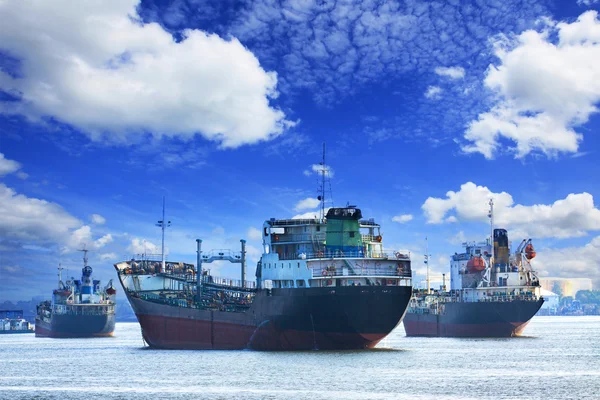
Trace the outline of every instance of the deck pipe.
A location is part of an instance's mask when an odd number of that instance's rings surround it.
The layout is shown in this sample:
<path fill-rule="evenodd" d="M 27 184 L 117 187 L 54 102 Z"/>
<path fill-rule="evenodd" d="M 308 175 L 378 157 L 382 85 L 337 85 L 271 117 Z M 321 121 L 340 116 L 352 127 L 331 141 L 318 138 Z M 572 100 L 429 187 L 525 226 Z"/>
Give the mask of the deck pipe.
<path fill-rule="evenodd" d="M 198 301 L 200 300 L 201 292 L 202 261 L 201 260 L 201 246 L 202 240 L 200 239 L 196 239 L 197 247 L 197 272 L 196 276 L 197 280 L 197 291 Z"/>
<path fill-rule="evenodd" d="M 240 240 L 241 244 L 241 284 L 242 288 L 245 288 L 246 286 L 245 280 L 246 276 L 246 240 L 242 239 Z"/>

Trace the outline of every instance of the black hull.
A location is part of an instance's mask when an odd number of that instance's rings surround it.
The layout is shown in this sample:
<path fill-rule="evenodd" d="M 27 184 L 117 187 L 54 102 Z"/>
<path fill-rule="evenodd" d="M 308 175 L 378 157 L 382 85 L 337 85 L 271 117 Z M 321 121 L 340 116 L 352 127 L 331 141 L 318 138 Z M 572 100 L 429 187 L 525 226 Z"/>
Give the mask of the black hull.
<path fill-rule="evenodd" d="M 175 349 L 235 349 L 278 350 L 341 349 L 359 349 L 373 347 L 386 336 L 401 322 L 410 299 L 412 288 L 404 286 L 359 286 L 353 287 L 318 288 L 300 288 L 259 290 L 252 304 L 246 312 L 213 311 L 173 306 L 143 300 L 128 293 L 129 300 L 141 325 L 144 338 L 151 347 Z"/>
<path fill-rule="evenodd" d="M 66 338 L 101 337 L 112 336 L 115 326 L 115 314 L 97 315 L 58 315 L 54 314 L 50 322 L 36 318 L 35 325 L 35 337 Z"/>
<path fill-rule="evenodd" d="M 519 336 L 531 318 L 535 315 L 542 305 L 544 300 L 532 301 L 517 300 L 508 302 L 466 302 L 448 303 L 444 304 L 445 311 L 442 315 L 408 312 L 404 320 L 404 325 L 407 336 L 459 337 L 506 337 Z"/>

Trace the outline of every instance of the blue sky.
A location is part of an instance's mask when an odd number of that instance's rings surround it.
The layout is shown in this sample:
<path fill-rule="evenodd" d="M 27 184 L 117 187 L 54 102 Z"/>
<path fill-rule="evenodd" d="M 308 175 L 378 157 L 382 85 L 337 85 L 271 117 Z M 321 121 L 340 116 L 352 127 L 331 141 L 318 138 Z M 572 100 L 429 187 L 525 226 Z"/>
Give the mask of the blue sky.
<path fill-rule="evenodd" d="M 592 0 L 554 1 L 291 1 L 112 1 L 98 5 L 91 2 L 0 2 L 0 69 L 0 300 L 20 300 L 51 293 L 59 261 L 74 275 L 80 271 L 81 255 L 76 250 L 86 243 L 96 275 L 104 280 L 115 277 L 111 263 L 160 245 L 160 230 L 153 225 L 161 215 L 162 196 L 166 196 L 168 218 L 173 222 L 165 237 L 171 259 L 195 260 L 195 238 L 203 238 L 206 248 L 238 248 L 241 237 L 248 240 L 252 271 L 260 253 L 260 228 L 264 220 L 313 213 L 319 180 L 312 167 L 321 160 L 322 142 L 326 142 L 333 202 L 337 206 L 353 203 L 382 224 L 386 248 L 410 250 L 419 285 L 427 236 L 433 275 L 447 271 L 449 258 L 465 240 L 483 240 L 488 233 L 487 200 L 495 198 L 497 226 L 507 228 L 514 242 L 531 236 L 539 253 L 535 264 L 542 276 L 589 277 L 600 286 L 599 131 L 600 79 L 600 2 Z M 237 268 L 214 265 L 216 273 L 237 278 Z"/>

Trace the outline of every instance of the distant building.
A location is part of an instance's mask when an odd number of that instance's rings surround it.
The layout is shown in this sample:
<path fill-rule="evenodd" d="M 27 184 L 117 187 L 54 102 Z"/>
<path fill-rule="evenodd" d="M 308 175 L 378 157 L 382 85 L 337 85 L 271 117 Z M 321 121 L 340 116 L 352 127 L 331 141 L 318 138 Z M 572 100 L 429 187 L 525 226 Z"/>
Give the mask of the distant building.
<path fill-rule="evenodd" d="M 543 288 L 541 290 L 541 294 L 545 300 L 541 308 L 540 315 L 555 315 L 558 310 L 560 299 L 559 295 Z"/>
<path fill-rule="evenodd" d="M 570 278 L 549 277 L 545 278 L 540 278 L 540 283 L 543 289 L 556 293 L 564 297 L 568 296 L 575 297 L 577 292 L 581 290 L 592 290 L 592 280 L 589 278 Z"/>

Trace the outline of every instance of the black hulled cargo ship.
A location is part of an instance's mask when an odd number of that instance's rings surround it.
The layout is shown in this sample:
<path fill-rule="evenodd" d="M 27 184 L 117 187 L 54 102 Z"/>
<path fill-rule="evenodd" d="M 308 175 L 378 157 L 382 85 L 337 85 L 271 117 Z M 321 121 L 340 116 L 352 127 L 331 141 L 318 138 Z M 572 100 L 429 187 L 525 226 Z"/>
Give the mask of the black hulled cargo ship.
<path fill-rule="evenodd" d="M 540 294 L 539 280 L 531 265 L 531 261 L 536 255 L 530 239 L 521 241 L 515 253 L 511 255 L 507 231 L 493 228 L 493 202 L 490 200 L 490 217 L 492 221 L 492 236 L 484 243 L 464 243 L 465 251 L 459 254 L 455 253 L 451 258 L 451 290 L 447 293 L 444 286 L 440 292 L 429 293 L 429 288 L 424 292 L 416 292 L 411 300 L 407 314 L 403 322 L 407 336 L 466 337 L 506 337 L 519 336 L 533 316 L 537 313 L 544 301 Z"/>
<path fill-rule="evenodd" d="M 92 280 L 92 269 L 87 263 L 87 250 L 84 250 L 84 265 L 81 280 L 73 279 L 62 282 L 61 272 L 63 268 L 59 267 L 59 277 L 58 288 L 53 291 L 52 300 L 43 302 L 38 305 L 35 323 L 35 337 L 67 338 L 112 336 L 115 325 L 115 298 L 116 292 L 111 280 L 106 287 L 101 288 L 100 280 Z"/>
<path fill-rule="evenodd" d="M 324 349 L 360 349 L 373 347 L 394 329 L 402 320 L 412 292 L 410 256 L 399 252 L 386 253 L 383 248 L 379 225 L 372 220 L 363 220 L 361 210 L 353 206 L 332 208 L 318 219 L 271 219 L 265 222 L 262 229 L 264 253 L 256 267 L 256 281 L 245 281 L 246 260 L 245 241 L 241 240 L 241 251 L 236 253 L 224 250 L 202 253 L 201 241 L 197 239 L 197 266 L 181 263 L 154 260 L 150 257 L 115 264 L 120 281 L 141 325 L 143 337 L 150 347 L 173 349 L 236 349 L 281 350 Z M 201 265 L 220 260 L 241 263 L 241 280 L 220 279 L 209 274 Z"/>

